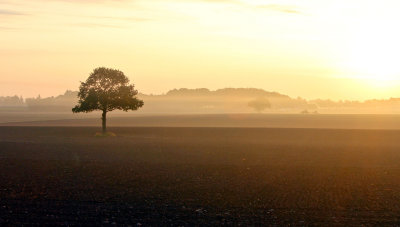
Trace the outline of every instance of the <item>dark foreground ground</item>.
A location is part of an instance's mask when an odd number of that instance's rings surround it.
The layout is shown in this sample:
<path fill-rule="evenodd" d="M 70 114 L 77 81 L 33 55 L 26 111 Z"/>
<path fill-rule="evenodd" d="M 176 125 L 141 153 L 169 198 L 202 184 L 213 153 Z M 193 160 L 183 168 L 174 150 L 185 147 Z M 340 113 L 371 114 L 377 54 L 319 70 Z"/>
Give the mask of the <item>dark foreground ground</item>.
<path fill-rule="evenodd" d="M 302 128 L 357 129 L 365 129 L 400 130 L 400 115 L 354 114 L 239 114 L 188 114 L 172 115 L 161 114 L 157 115 L 129 113 L 115 113 L 111 112 L 108 116 L 107 120 L 107 124 L 112 127 L 221 127 L 244 128 Z M 101 125 L 100 118 L 101 114 L 98 112 L 88 114 L 56 113 L 27 112 L 25 113 L 4 113 L 0 112 L 0 126 L 29 126 L 46 127 L 50 126 L 55 127 L 97 127 Z"/>
<path fill-rule="evenodd" d="M 381 226 L 400 225 L 400 131 L 376 130 L 277 129 L 237 128 L 111 128 L 119 136 L 112 138 L 94 138 L 97 128 L 59 127 L 0 127 L 0 225 L 81 226 L 94 225 L 141 226 L 243 225 L 308 226 L 312 225 Z"/>

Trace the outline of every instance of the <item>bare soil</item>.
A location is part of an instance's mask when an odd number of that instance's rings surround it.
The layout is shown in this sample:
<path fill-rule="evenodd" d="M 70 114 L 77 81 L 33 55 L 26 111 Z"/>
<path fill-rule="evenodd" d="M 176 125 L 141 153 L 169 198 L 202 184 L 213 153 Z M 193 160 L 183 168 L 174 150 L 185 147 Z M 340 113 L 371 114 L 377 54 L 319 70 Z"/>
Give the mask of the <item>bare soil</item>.
<path fill-rule="evenodd" d="M 149 114 L 132 113 L 109 112 L 107 120 L 108 126 L 115 127 L 221 127 L 244 128 L 294 128 L 349 129 L 381 129 L 400 130 L 400 115 L 386 115 L 366 114 L 362 115 L 350 114 L 247 114 L 172 114 L 168 115 L 164 114 L 153 115 Z M 37 113 L 33 112 L 21 113 L 0 113 L 0 126 L 34 126 L 43 127 L 47 126 L 52 127 L 101 127 L 101 113 L 97 112 L 77 114 L 67 113 Z"/>
<path fill-rule="evenodd" d="M 297 129 L 237 128 L 129 128 L 110 128 L 118 137 L 98 138 L 93 136 L 99 129 L 90 127 L 5 127 L 0 127 L 0 226 L 34 225 L 47 226 L 75 226 L 100 225 L 131 226 L 139 225 L 150 226 L 234 225 L 311 226 L 387 226 L 400 225 L 400 131 L 392 130 Z"/>

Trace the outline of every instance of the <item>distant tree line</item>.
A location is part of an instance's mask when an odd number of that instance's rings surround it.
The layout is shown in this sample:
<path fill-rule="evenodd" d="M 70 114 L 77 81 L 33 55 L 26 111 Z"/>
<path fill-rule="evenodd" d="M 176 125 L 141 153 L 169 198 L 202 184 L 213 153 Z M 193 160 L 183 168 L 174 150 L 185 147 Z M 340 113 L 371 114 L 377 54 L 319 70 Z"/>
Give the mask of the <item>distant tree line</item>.
<path fill-rule="evenodd" d="M 321 108 L 353 108 L 374 107 L 396 107 L 400 106 L 400 98 L 391 98 L 389 99 L 377 99 L 367 100 L 363 102 L 359 101 L 353 101 L 345 100 L 333 101 L 328 99 L 324 100 L 320 99 L 312 100 L 308 101 L 308 102 L 316 105 Z"/>
<path fill-rule="evenodd" d="M 23 106 L 25 105 L 25 104 L 24 100 L 22 96 L 18 97 L 20 96 L 14 95 L 16 96 L 12 96 L 0 97 L 0 106 L 5 107 Z"/>
<path fill-rule="evenodd" d="M 54 97 L 41 98 L 40 95 L 38 97 L 34 98 L 28 98 L 26 99 L 26 103 L 27 107 L 31 110 L 70 110 L 70 106 L 75 104 L 78 100 L 77 96 L 78 92 L 76 91 L 71 91 L 67 90 L 63 95 L 61 95 Z"/>
<path fill-rule="evenodd" d="M 181 89 L 175 89 L 160 95 L 153 95 L 137 94 L 138 98 L 145 101 L 146 105 L 139 111 L 146 113 L 215 113 L 238 112 L 289 112 L 298 113 L 304 109 L 312 113 L 316 111 L 323 113 L 321 110 L 335 111 L 340 111 L 344 110 L 350 112 L 354 111 L 358 113 L 363 111 L 368 112 L 372 110 L 376 110 L 382 112 L 386 111 L 390 113 L 394 111 L 400 112 L 400 98 L 394 98 L 378 100 L 356 101 L 341 100 L 337 101 L 326 99 L 307 100 L 303 98 L 292 98 L 286 95 L 275 92 L 271 92 L 260 89 L 248 88 L 230 88 L 220 89 L 212 91 L 206 88 L 192 89 L 183 88 Z M 53 97 L 40 97 L 24 99 L 18 96 L 0 97 L 0 108 L 11 107 L 23 107 L 33 111 L 70 111 L 70 108 L 76 104 L 78 100 L 78 91 L 66 91 L 64 94 Z"/>
<path fill-rule="evenodd" d="M 281 94 L 276 92 L 272 92 L 266 91 L 262 89 L 252 88 L 230 88 L 218 89 L 214 91 L 212 91 L 206 88 L 189 89 L 187 88 L 182 88 L 178 89 L 175 89 L 171 90 L 166 93 L 166 96 L 230 96 L 259 97 L 263 97 L 286 98 L 290 98 L 289 96 Z"/>

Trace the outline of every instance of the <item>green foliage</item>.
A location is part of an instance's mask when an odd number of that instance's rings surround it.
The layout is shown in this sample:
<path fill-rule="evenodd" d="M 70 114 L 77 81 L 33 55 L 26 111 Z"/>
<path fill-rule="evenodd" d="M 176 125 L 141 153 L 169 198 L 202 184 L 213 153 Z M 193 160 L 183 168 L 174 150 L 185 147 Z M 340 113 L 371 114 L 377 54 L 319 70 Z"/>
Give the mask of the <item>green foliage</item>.
<path fill-rule="evenodd" d="M 124 74 L 124 73 L 118 70 L 101 67 L 95 69 L 90 75 L 85 82 L 81 82 L 80 88 L 78 93 L 79 103 L 71 110 L 75 113 L 82 112 L 90 112 L 96 110 L 100 110 L 104 112 L 112 111 L 117 109 L 125 111 L 132 110 L 136 110 L 144 105 L 143 101 L 136 98 L 138 92 L 134 89 L 134 85 L 129 85 L 129 79 Z"/>

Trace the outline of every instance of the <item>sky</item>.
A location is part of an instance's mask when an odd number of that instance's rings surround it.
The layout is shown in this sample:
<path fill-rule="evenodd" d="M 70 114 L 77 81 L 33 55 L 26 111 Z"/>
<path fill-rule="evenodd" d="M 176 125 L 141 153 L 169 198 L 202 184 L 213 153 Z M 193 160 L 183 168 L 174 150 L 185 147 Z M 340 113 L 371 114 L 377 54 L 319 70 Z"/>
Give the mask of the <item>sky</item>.
<path fill-rule="evenodd" d="M 125 73 L 142 93 L 161 94 L 175 88 L 204 88 L 215 89 L 229 87 L 251 87 L 280 92 L 293 97 L 360 100 L 379 98 L 400 97 L 400 31 L 398 27 L 400 2 L 392 0 L 234 0 L 0 0 L 0 96 L 17 95 L 32 97 L 39 95 L 43 97 L 60 95 L 66 90 L 78 90 L 80 82 L 85 80 L 93 69 L 101 66 L 119 69 Z"/>

